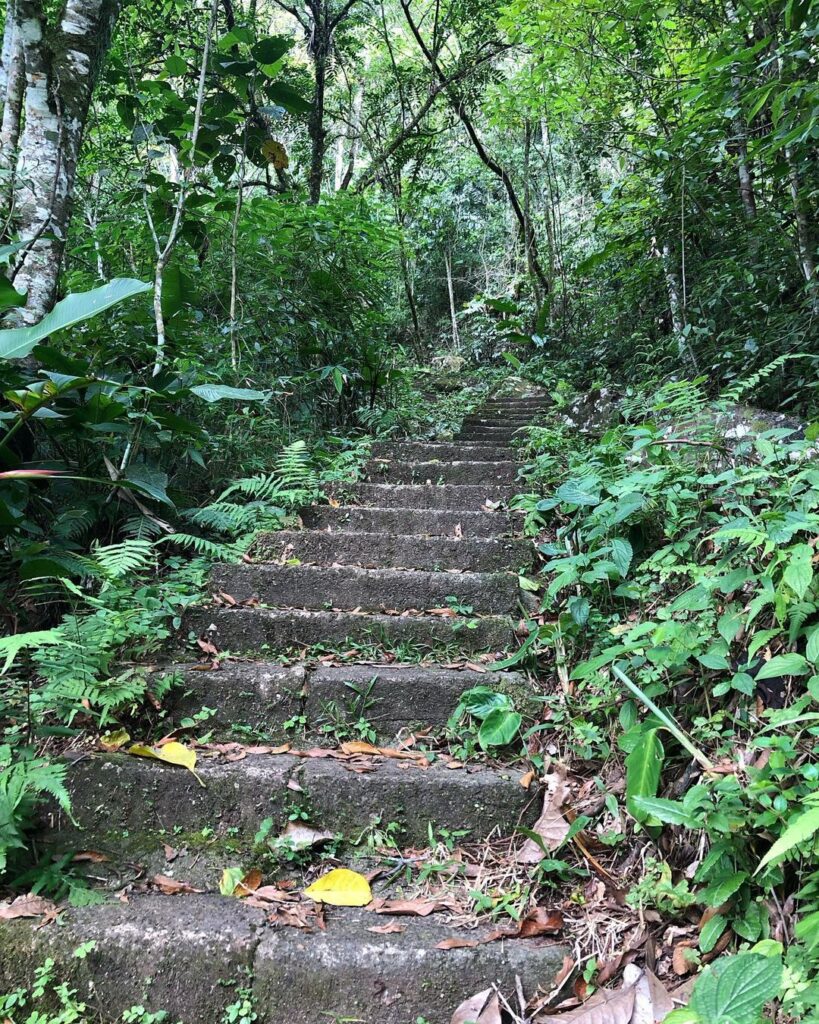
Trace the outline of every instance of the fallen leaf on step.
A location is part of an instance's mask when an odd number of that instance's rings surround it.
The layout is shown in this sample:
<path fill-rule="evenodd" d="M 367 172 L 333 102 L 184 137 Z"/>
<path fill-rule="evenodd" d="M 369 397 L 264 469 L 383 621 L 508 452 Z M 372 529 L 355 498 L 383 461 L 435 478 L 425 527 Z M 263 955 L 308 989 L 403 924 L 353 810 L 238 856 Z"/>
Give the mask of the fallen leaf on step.
<path fill-rule="evenodd" d="M 151 885 L 166 895 L 201 893 L 205 890 L 195 888 L 190 884 L 162 874 L 156 874 L 151 880 Z"/>
<path fill-rule="evenodd" d="M 179 851 L 168 844 L 164 844 L 164 848 L 165 860 L 170 863 L 174 861 L 179 855 Z"/>
<path fill-rule="evenodd" d="M 289 892 L 282 888 L 276 886 L 268 885 L 257 888 L 253 894 L 252 899 L 258 901 L 263 901 L 267 903 L 294 902 L 300 899 L 299 894 Z M 246 900 L 245 903 L 250 905 L 250 900 Z"/>
<path fill-rule="evenodd" d="M 308 826 L 290 821 L 279 838 L 288 842 L 294 851 L 302 851 L 332 840 L 334 836 L 332 832 L 312 828 Z"/>
<path fill-rule="evenodd" d="M 543 811 L 531 831 L 540 839 L 528 838 L 517 855 L 518 862 L 522 864 L 537 864 L 544 857 L 544 848 L 549 851 L 554 851 L 564 842 L 569 832 L 569 824 L 561 812 L 562 808 L 569 796 L 569 788 L 562 773 L 555 771 L 547 775 L 544 779 L 546 790 Z"/>
<path fill-rule="evenodd" d="M 97 851 L 87 850 L 89 851 L 80 851 L 74 854 L 72 858 L 72 862 L 77 863 L 85 862 L 98 863 L 106 862 L 110 859 L 104 854 Z"/>
<path fill-rule="evenodd" d="M 501 1015 L 498 994 L 491 989 L 487 989 L 464 1001 L 456 1010 L 451 1019 L 450 1024 L 501 1024 Z"/>
<path fill-rule="evenodd" d="M 386 899 L 380 898 L 372 901 L 371 908 L 376 914 L 384 914 L 426 917 L 437 911 L 452 909 L 446 902 L 418 899 Z"/>
<path fill-rule="evenodd" d="M 519 784 L 525 789 L 528 789 L 531 785 L 535 778 L 535 772 L 531 770 L 522 775 L 519 780 Z"/>
<path fill-rule="evenodd" d="M 202 787 L 205 788 L 205 784 L 195 770 L 197 759 L 196 753 L 177 741 L 172 741 L 161 746 L 153 747 L 141 744 L 133 744 L 127 750 L 128 754 L 153 759 L 168 764 L 184 767 L 192 773 Z"/>
<path fill-rule="evenodd" d="M 128 732 L 124 729 L 120 729 L 112 732 L 107 732 L 100 737 L 99 744 L 102 749 L 108 752 L 115 752 L 129 742 L 131 738 Z"/>
<path fill-rule="evenodd" d="M 369 927 L 366 931 L 378 934 L 394 934 L 403 933 L 406 927 L 395 922 L 392 922 L 384 925 Z"/>
<path fill-rule="evenodd" d="M 372 894 L 369 883 L 365 877 L 357 872 L 344 868 L 336 868 L 322 876 L 304 891 L 305 895 L 318 902 L 339 906 L 357 907 L 364 906 L 372 901 Z"/>
<path fill-rule="evenodd" d="M 443 949 L 472 948 L 502 939 L 531 938 L 558 933 L 563 927 L 563 917 L 560 912 L 542 907 L 537 907 L 530 911 L 517 923 L 507 927 L 498 928 L 479 939 L 464 939 L 453 936 L 436 944 L 436 948 Z"/>
<path fill-rule="evenodd" d="M 16 897 L 11 903 L 0 903 L 0 920 L 11 920 L 19 918 L 31 918 L 44 916 L 50 919 L 56 916 L 58 908 L 52 901 L 30 893 Z"/>
<path fill-rule="evenodd" d="M 262 874 L 259 869 L 255 868 L 247 872 L 237 884 L 232 894 L 240 897 L 248 895 L 259 889 L 262 881 Z"/>
<path fill-rule="evenodd" d="M 635 985 L 629 985 L 617 990 L 598 990 L 579 1008 L 557 1015 L 536 1016 L 534 1024 L 630 1024 L 635 1006 Z"/>

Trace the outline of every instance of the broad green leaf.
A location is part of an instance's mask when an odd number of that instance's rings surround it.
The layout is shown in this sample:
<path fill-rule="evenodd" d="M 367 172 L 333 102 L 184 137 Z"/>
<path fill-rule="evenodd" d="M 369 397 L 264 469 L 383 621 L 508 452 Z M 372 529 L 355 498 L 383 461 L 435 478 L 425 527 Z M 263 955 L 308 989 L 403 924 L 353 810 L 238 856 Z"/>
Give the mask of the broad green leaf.
<path fill-rule="evenodd" d="M 783 676 L 804 675 L 811 670 L 804 656 L 794 652 L 774 656 L 765 663 L 756 674 L 756 680 L 761 680 Z"/>
<path fill-rule="evenodd" d="M 700 902 L 709 907 L 720 907 L 739 891 L 749 876 L 747 872 L 742 871 L 733 874 L 726 878 L 717 880 L 699 893 L 698 898 Z"/>
<path fill-rule="evenodd" d="M 0 273 L 0 309 L 6 309 L 12 307 L 17 307 L 23 305 L 26 299 L 26 294 L 17 291 L 9 281 Z"/>
<path fill-rule="evenodd" d="M 634 796 L 633 801 L 634 805 L 639 813 L 644 816 L 642 820 L 647 820 L 652 817 L 665 824 L 684 825 L 692 827 L 694 823 L 690 815 L 679 802 L 657 797 Z"/>
<path fill-rule="evenodd" d="M 590 608 L 589 601 L 584 597 L 574 595 L 568 600 L 567 605 L 570 615 L 577 625 L 582 627 L 587 623 L 590 612 Z"/>
<path fill-rule="evenodd" d="M 623 538 L 614 538 L 611 542 L 611 560 L 614 562 L 621 577 L 625 577 L 629 570 L 633 557 L 633 551 L 632 546 L 629 541 Z"/>
<path fill-rule="evenodd" d="M 282 82 L 273 82 L 266 87 L 265 92 L 270 100 L 284 108 L 290 113 L 296 115 L 309 113 L 312 109 L 312 104 L 306 100 L 292 87 Z"/>
<path fill-rule="evenodd" d="M 489 713 L 482 723 L 478 733 L 478 739 L 482 748 L 504 746 L 510 743 L 518 735 L 522 721 L 521 715 L 517 712 L 504 708 L 497 708 Z"/>
<path fill-rule="evenodd" d="M 815 628 L 810 634 L 808 638 L 805 655 L 808 661 L 815 665 L 819 662 L 819 628 Z"/>
<path fill-rule="evenodd" d="M 507 695 L 497 692 L 486 686 L 478 686 L 467 691 L 461 696 L 461 701 L 466 711 L 476 717 L 483 719 L 493 711 L 497 709 L 511 709 L 511 702 Z"/>
<path fill-rule="evenodd" d="M 593 506 L 599 504 L 600 500 L 599 483 L 595 480 L 587 479 L 583 480 L 568 480 L 555 491 L 555 496 L 565 503 L 583 506 Z"/>
<path fill-rule="evenodd" d="M 758 1024 L 761 1013 L 766 1004 L 779 994 L 782 978 L 782 964 L 778 959 L 751 953 L 743 953 L 719 960 L 705 971 L 696 982 L 689 1007 L 704 1020 L 712 1024 L 723 1021 L 730 1021 L 734 1024 Z"/>
<path fill-rule="evenodd" d="M 198 385 L 191 388 L 191 393 L 209 403 L 213 403 L 223 400 L 254 401 L 265 401 L 271 393 L 251 389 L 237 388 L 221 385 L 209 385 Z"/>
<path fill-rule="evenodd" d="M 756 874 L 768 865 L 780 860 L 798 846 L 812 839 L 819 830 L 819 807 L 814 807 L 798 816 L 787 826 L 784 832 L 763 857 L 755 873 Z"/>
<path fill-rule="evenodd" d="M 659 729 L 652 729 L 643 733 L 633 749 L 626 759 L 626 802 L 628 811 L 638 822 L 645 822 L 651 815 L 635 803 L 635 797 L 656 797 L 664 756 L 664 749 L 659 736 Z"/>
<path fill-rule="evenodd" d="M 794 592 L 799 600 L 803 598 L 813 579 L 813 568 L 812 564 L 813 548 L 806 544 L 799 544 L 790 550 L 788 556 L 788 563 L 783 575 L 783 580 Z"/>
<path fill-rule="evenodd" d="M 726 918 L 720 915 L 715 915 L 706 922 L 701 931 L 699 939 L 699 945 L 701 952 L 707 954 L 713 950 L 718 940 L 723 933 L 727 924 Z"/>
<path fill-rule="evenodd" d="M 114 279 L 106 284 L 86 292 L 71 294 L 61 301 L 36 325 L 0 331 L 0 359 L 12 360 L 21 359 L 28 355 L 37 344 L 49 335 L 91 318 L 126 299 L 151 290 L 151 284 L 131 279 Z"/>

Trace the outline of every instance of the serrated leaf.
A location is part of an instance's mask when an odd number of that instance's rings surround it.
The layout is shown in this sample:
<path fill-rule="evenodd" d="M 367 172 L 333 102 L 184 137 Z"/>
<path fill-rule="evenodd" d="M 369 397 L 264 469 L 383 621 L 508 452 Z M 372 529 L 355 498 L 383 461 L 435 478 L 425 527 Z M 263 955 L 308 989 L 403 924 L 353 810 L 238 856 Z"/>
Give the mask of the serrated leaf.
<path fill-rule="evenodd" d="M 813 579 L 813 568 L 812 564 L 813 548 L 807 544 L 798 544 L 788 552 L 788 563 L 783 575 L 783 580 L 794 592 L 799 600 L 803 598 Z"/>
<path fill-rule="evenodd" d="M 634 796 L 634 803 L 638 811 L 647 817 L 654 817 L 664 824 L 683 825 L 694 827 L 690 815 L 679 802 L 657 797 Z"/>
<path fill-rule="evenodd" d="M 616 566 L 620 576 L 624 578 L 628 573 L 633 557 L 633 550 L 632 546 L 628 540 L 621 538 L 614 538 L 610 544 L 610 549 L 611 559 Z"/>
<path fill-rule="evenodd" d="M 706 954 L 712 951 L 720 937 L 723 933 L 727 924 L 726 919 L 720 915 L 715 915 L 707 921 L 700 932 L 699 942 L 699 946 L 702 953 Z"/>
<path fill-rule="evenodd" d="M 718 961 L 707 969 L 696 982 L 689 1007 L 705 1021 L 714 1022 L 729 1020 L 734 1024 L 757 1024 L 762 1011 L 767 1003 L 778 995 L 782 978 L 782 965 L 778 959 L 750 953 L 742 953 Z"/>
<path fill-rule="evenodd" d="M 749 876 L 747 872 L 743 871 L 732 874 L 726 878 L 718 880 L 701 891 L 698 895 L 700 902 L 709 907 L 720 907 L 738 892 Z"/>

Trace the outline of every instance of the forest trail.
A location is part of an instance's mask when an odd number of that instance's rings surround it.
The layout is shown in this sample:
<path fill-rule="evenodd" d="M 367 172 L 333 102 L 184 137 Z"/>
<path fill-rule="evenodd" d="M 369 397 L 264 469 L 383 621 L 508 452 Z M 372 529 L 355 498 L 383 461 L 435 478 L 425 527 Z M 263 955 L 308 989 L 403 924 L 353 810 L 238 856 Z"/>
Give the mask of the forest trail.
<path fill-rule="evenodd" d="M 479 943 L 493 928 L 462 929 L 447 910 L 419 918 L 329 906 L 322 919 L 294 890 L 242 900 L 215 893 L 224 867 L 258 861 L 260 828 L 275 837 L 297 824 L 345 836 L 338 861 L 367 872 L 359 853 L 394 834 L 399 848 L 417 852 L 468 829 L 470 843 L 500 844 L 538 816 L 540 796 L 515 767 L 440 757 L 430 765 L 405 742 L 420 731 L 441 732 L 464 691 L 479 685 L 515 694 L 531 685 L 520 672 L 489 672 L 486 667 L 517 646 L 515 632 L 525 598 L 517 578 L 533 566 L 533 546 L 519 537 L 504 504 L 516 491 L 517 465 L 509 443 L 549 402 L 533 390 L 495 399 L 468 417 L 455 441 L 376 443 L 365 482 L 346 487 L 346 501 L 304 511 L 305 529 L 266 534 L 253 547 L 255 561 L 217 567 L 212 577 L 215 604 L 193 610 L 186 624 L 210 654 L 232 655 L 219 666 L 188 665 L 175 719 L 209 707 L 215 736 L 246 739 L 200 750 L 195 773 L 120 753 L 79 755 L 68 773 L 75 823 L 54 813 L 42 840 L 58 849 L 93 850 L 93 870 L 121 899 L 68 912 L 61 927 L 14 922 L 0 930 L 0 982 L 7 988 L 30 982 L 34 968 L 48 955 L 69 971 L 81 995 L 112 1021 L 134 1003 L 169 1012 L 168 1021 L 217 1022 L 243 991 L 250 992 L 259 1021 L 296 1024 L 346 1019 L 369 1024 L 448 1024 L 456 1005 L 494 983 L 514 992 L 517 977 L 528 995 L 550 984 L 566 952 L 551 936 Z M 372 881 L 375 899 L 405 894 L 383 873 Z M 89 940 L 97 944 L 83 960 L 73 959 L 73 950 Z M 473 943 L 473 948 L 436 948 L 457 937 Z M 298 856 L 276 879 L 298 875 Z M 281 659 L 282 652 L 307 649 L 308 658 Z"/>

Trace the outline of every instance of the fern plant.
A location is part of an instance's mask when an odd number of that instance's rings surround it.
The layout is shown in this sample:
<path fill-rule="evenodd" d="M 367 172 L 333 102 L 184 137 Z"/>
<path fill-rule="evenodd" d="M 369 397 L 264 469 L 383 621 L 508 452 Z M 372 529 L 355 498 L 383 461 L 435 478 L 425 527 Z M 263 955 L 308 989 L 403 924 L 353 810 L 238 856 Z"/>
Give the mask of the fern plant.
<path fill-rule="evenodd" d="M 65 785 L 66 769 L 64 765 L 36 757 L 28 747 L 16 751 L 9 745 L 0 745 L 0 877 L 6 872 L 10 855 L 15 851 L 26 849 L 25 831 L 30 827 L 34 811 L 38 803 L 49 797 L 55 800 L 66 813 L 70 813 L 70 798 Z"/>

